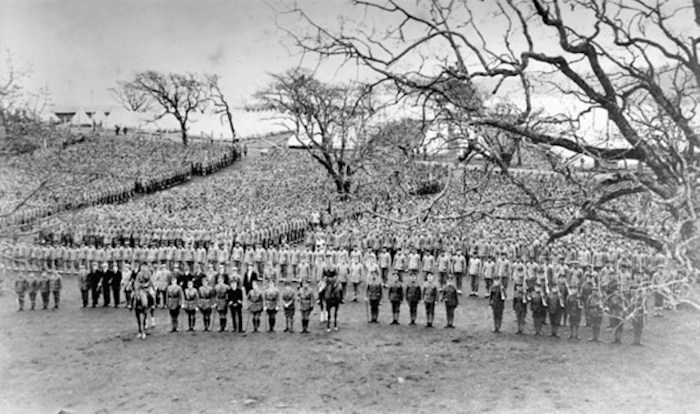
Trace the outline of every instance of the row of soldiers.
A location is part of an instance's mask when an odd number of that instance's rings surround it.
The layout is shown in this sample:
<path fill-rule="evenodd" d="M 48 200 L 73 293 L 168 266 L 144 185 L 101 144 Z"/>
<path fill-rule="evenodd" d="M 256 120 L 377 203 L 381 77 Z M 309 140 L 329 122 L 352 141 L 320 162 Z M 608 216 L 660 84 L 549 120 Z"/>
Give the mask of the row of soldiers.
<path fill-rule="evenodd" d="M 19 311 L 24 311 L 26 298 L 29 297 L 30 305 L 30 310 L 35 310 L 37 295 L 39 294 L 42 301 L 42 305 L 44 310 L 48 309 L 51 296 L 53 296 L 54 304 L 54 310 L 59 308 L 61 292 L 63 285 L 62 278 L 57 272 L 48 273 L 47 271 L 43 271 L 38 279 L 33 273 L 27 277 L 23 274 L 19 274 L 15 280 L 14 289 L 18 299 Z"/>

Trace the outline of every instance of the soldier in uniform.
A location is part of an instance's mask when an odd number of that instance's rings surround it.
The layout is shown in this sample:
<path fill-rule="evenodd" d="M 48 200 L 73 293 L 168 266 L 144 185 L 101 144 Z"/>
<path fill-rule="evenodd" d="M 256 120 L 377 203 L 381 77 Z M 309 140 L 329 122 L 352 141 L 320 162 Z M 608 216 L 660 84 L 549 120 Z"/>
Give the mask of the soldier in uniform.
<path fill-rule="evenodd" d="M 542 287 L 538 282 L 535 287 L 531 293 L 531 307 L 533 318 L 534 323 L 535 335 L 537 336 L 541 335 L 541 331 L 547 315 L 547 303 L 545 298 L 542 293 Z"/>
<path fill-rule="evenodd" d="M 98 262 L 93 262 L 92 270 L 88 276 L 88 281 L 91 294 L 92 306 L 93 308 L 97 306 L 99 290 L 99 285 L 102 278 L 102 273 L 98 266 Z"/>
<path fill-rule="evenodd" d="M 370 273 L 370 280 L 367 285 L 367 291 L 365 300 L 369 302 L 370 312 L 371 317 L 369 323 L 378 323 L 377 319 L 382 298 L 383 294 L 382 286 L 377 279 L 376 273 Z"/>
<path fill-rule="evenodd" d="M 293 323 L 295 308 L 295 302 L 296 296 L 293 290 L 292 290 L 290 281 L 285 281 L 285 286 L 284 290 L 282 294 L 282 300 L 285 317 L 285 328 L 284 332 L 293 332 Z"/>
<path fill-rule="evenodd" d="M 426 280 L 423 285 L 422 292 L 422 299 L 425 305 L 426 315 L 426 321 L 427 319 L 426 327 L 431 328 L 433 323 L 435 312 L 435 304 L 438 299 L 438 292 L 439 294 L 438 286 L 434 282 L 434 275 L 429 271 L 426 275 Z"/>
<path fill-rule="evenodd" d="M 520 284 L 519 287 L 515 288 L 513 303 L 513 308 L 516 314 L 516 318 L 518 329 L 516 333 L 520 335 L 524 334 L 525 326 L 525 322 L 527 314 L 527 304 L 529 300 L 529 297 L 523 284 Z"/>
<path fill-rule="evenodd" d="M 184 294 L 181 287 L 177 284 L 177 280 L 175 278 L 171 278 L 171 283 L 168 287 L 166 292 L 167 296 L 167 303 L 171 320 L 171 325 L 172 327 L 170 332 L 178 332 L 178 323 L 180 311 L 183 306 L 184 298 Z"/>
<path fill-rule="evenodd" d="M 109 270 L 108 263 L 103 261 L 101 271 L 101 282 L 103 301 L 103 306 L 107 308 L 110 304 L 111 292 L 111 288 L 113 275 L 111 270 Z"/>
<path fill-rule="evenodd" d="M 258 281 L 253 281 L 251 290 L 248 293 L 249 312 L 252 314 L 252 319 L 254 332 L 258 332 L 258 330 L 260 323 L 260 315 L 264 308 L 263 301 L 264 301 L 263 296 L 258 287 Z"/>
<path fill-rule="evenodd" d="M 549 295 L 547 297 L 547 305 L 549 318 L 551 326 L 551 337 L 558 337 L 558 329 L 561 323 L 562 315 L 565 308 L 565 303 L 557 285 L 555 284 L 550 291 Z"/>
<path fill-rule="evenodd" d="M 506 294 L 505 289 L 501 283 L 500 279 L 495 278 L 489 294 L 489 305 L 492 309 L 494 321 L 494 326 L 493 333 L 500 333 L 504 308 L 505 308 Z"/>
<path fill-rule="evenodd" d="M 36 297 L 39 290 L 39 281 L 33 273 L 31 273 L 28 279 L 28 283 L 30 304 L 30 309 L 34 311 L 36 304 Z"/>
<path fill-rule="evenodd" d="M 634 335 L 633 345 L 641 346 L 641 339 L 645 321 L 646 307 L 646 291 L 638 284 L 633 287 L 633 307 L 631 310 L 631 319 Z"/>
<path fill-rule="evenodd" d="M 393 320 L 390 325 L 399 325 L 398 321 L 400 312 L 400 307 L 404 297 L 403 285 L 401 284 L 399 275 L 396 271 L 393 276 L 393 280 L 389 287 L 388 294 L 388 298 L 391 303 Z"/>
<path fill-rule="evenodd" d="M 54 309 L 58 309 L 60 302 L 60 296 L 62 288 L 62 279 L 60 275 L 59 275 L 57 271 L 53 271 L 49 279 L 50 291 L 53 297 L 54 301 Z"/>
<path fill-rule="evenodd" d="M 609 299 L 610 324 L 613 329 L 613 344 L 620 344 L 622 337 L 624 325 L 625 311 L 626 304 L 623 295 L 619 292 L 614 292 Z"/>
<path fill-rule="evenodd" d="M 17 279 L 15 281 L 15 292 L 17 295 L 19 307 L 18 311 L 24 311 L 24 306 L 26 293 L 28 289 L 29 284 L 27 280 L 22 272 L 20 272 Z"/>
<path fill-rule="evenodd" d="M 204 327 L 204 331 L 209 331 L 211 324 L 211 319 L 212 307 L 214 300 L 215 295 L 214 290 L 208 283 L 204 283 L 200 287 L 198 291 L 199 295 L 199 308 L 202 314 Z"/>
<path fill-rule="evenodd" d="M 264 294 L 264 309 L 267 313 L 268 317 L 268 332 L 274 332 L 274 329 L 276 321 L 276 314 L 278 310 L 279 296 L 279 291 L 276 287 L 274 282 L 271 278 L 268 282 L 268 287 Z"/>
<path fill-rule="evenodd" d="M 228 292 L 228 299 L 232 320 L 232 332 L 244 332 L 243 328 L 242 317 L 243 293 L 238 280 L 239 279 L 233 278 L 230 283 L 231 288 Z"/>
<path fill-rule="evenodd" d="M 568 315 L 569 320 L 570 332 L 568 339 L 574 339 L 579 340 L 579 328 L 581 321 L 583 307 L 578 288 L 578 286 L 572 286 L 566 301 L 566 312 Z"/>
<path fill-rule="evenodd" d="M 47 271 L 42 271 L 41 276 L 39 280 L 39 288 L 41 295 L 43 308 L 45 311 L 48 307 L 50 296 L 50 280 Z"/>
<path fill-rule="evenodd" d="M 313 310 L 314 298 L 313 292 L 308 285 L 308 281 L 305 279 L 300 282 L 302 283 L 298 293 L 300 312 L 301 310 L 302 328 L 301 334 L 309 334 L 308 328 L 311 311 Z"/>
<path fill-rule="evenodd" d="M 592 328 L 592 337 L 588 341 L 595 342 L 600 342 L 599 338 L 603 316 L 604 309 L 603 302 L 600 291 L 595 283 L 592 287 L 592 291 L 587 301 L 588 315 Z"/>
<path fill-rule="evenodd" d="M 89 289 L 88 276 L 88 272 L 85 265 L 80 264 L 78 274 L 78 284 L 81 295 L 82 303 L 83 308 L 87 307 L 88 303 L 88 293 Z"/>
<path fill-rule="evenodd" d="M 113 265 L 110 290 L 113 297 L 114 303 L 114 307 L 118 308 L 121 302 L 120 294 L 123 275 L 119 268 L 116 260 Z"/>
<path fill-rule="evenodd" d="M 440 299 L 445 303 L 447 324 L 446 324 L 445 328 L 454 328 L 454 312 L 459 303 L 458 298 L 458 293 L 456 288 L 454 284 L 454 279 L 451 275 L 448 279 L 448 282 L 443 289 L 441 293 L 442 298 Z"/>
<path fill-rule="evenodd" d="M 196 322 L 196 312 L 198 309 L 199 293 L 194 287 L 194 280 L 188 280 L 186 289 L 183 291 L 184 297 L 184 303 L 183 308 L 184 308 L 188 318 L 188 331 L 194 331 L 195 326 Z"/>
<path fill-rule="evenodd" d="M 421 286 L 417 282 L 417 272 L 412 272 L 410 276 L 410 280 L 406 288 L 406 299 L 408 303 L 409 307 L 410 321 L 411 319 L 410 325 L 414 325 L 417 317 L 417 308 L 422 296 Z"/>
<path fill-rule="evenodd" d="M 230 288 L 229 286 L 225 284 L 223 276 L 218 276 L 216 287 L 215 285 L 214 290 L 216 301 L 216 308 L 219 315 L 219 323 L 220 325 L 219 332 L 223 332 L 226 328 L 227 321 L 228 305 L 228 292 Z"/>

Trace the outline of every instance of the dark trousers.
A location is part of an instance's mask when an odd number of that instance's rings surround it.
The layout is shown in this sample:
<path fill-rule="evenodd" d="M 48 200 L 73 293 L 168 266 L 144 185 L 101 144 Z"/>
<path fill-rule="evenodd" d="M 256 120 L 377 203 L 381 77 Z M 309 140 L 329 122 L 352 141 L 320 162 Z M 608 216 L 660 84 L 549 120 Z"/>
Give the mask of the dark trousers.
<path fill-rule="evenodd" d="M 86 288 L 85 290 L 81 289 L 81 296 L 83 308 L 88 306 L 88 292 L 89 292 Z"/>
<path fill-rule="evenodd" d="M 120 294 L 121 286 L 119 285 L 113 285 L 112 288 L 112 294 L 114 302 L 115 307 L 119 306 L 119 305 L 121 301 Z"/>
<path fill-rule="evenodd" d="M 200 309 L 202 313 L 203 318 L 204 330 L 209 330 L 211 323 L 211 319 L 212 309 L 210 308 L 208 309 Z"/>
<path fill-rule="evenodd" d="M 502 320 L 504 308 L 503 305 L 495 305 L 491 307 L 493 308 L 492 309 L 494 321 L 494 330 L 498 332 L 499 331 L 500 331 Z"/>
<path fill-rule="evenodd" d="M 379 309 L 379 300 L 371 300 L 369 301 L 370 305 L 371 321 L 376 322 L 378 317 Z"/>
<path fill-rule="evenodd" d="M 453 327 L 454 325 L 454 313 L 456 306 L 450 305 L 446 303 L 446 312 L 447 326 Z"/>
<path fill-rule="evenodd" d="M 41 292 L 41 296 L 43 308 L 45 309 L 48 307 L 49 303 L 50 296 L 50 292 L 46 291 L 48 292 Z"/>
<path fill-rule="evenodd" d="M 416 301 L 410 301 L 408 302 L 409 308 L 409 312 L 411 323 L 415 323 L 415 321 L 417 317 L 417 312 L 418 302 Z"/>
<path fill-rule="evenodd" d="M 90 289 L 91 293 L 92 305 L 93 307 L 97 306 L 99 294 L 99 290 L 97 285 L 93 285 Z"/>
<path fill-rule="evenodd" d="M 110 304 L 111 292 L 111 288 L 108 284 L 104 284 L 102 287 L 102 291 L 104 304 L 105 306 L 109 306 Z"/>
<path fill-rule="evenodd" d="M 232 321 L 232 330 L 234 331 L 243 332 L 242 313 L 241 306 L 231 306 L 230 309 Z"/>

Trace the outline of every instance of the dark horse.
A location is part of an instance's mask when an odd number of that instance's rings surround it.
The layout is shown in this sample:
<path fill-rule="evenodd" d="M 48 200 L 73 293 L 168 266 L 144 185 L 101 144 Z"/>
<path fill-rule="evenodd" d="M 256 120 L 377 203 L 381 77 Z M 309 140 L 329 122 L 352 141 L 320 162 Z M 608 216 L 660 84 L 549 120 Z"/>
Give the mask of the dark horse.
<path fill-rule="evenodd" d="M 343 292 L 341 283 L 335 278 L 331 278 L 326 285 L 323 294 L 323 302 L 325 302 L 325 307 L 327 314 L 327 331 L 330 332 L 331 314 L 333 314 L 334 329 L 338 331 L 337 322 L 338 311 L 343 297 Z"/>
<path fill-rule="evenodd" d="M 154 316 L 154 311 L 153 300 L 145 290 L 139 289 L 134 292 L 134 310 L 138 325 L 138 337 L 142 339 L 146 339 L 147 319 L 149 310 L 151 317 L 151 327 L 155 327 Z"/>

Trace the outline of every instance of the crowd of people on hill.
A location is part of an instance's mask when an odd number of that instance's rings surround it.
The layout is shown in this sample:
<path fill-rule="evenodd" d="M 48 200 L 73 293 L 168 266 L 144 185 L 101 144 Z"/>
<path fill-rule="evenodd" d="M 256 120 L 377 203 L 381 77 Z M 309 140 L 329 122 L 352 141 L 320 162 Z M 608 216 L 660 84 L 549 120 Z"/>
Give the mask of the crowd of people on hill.
<path fill-rule="evenodd" d="M 94 136 L 65 148 L 48 148 L 8 158 L 8 162 L 0 171 L 5 179 L 2 184 L 0 199 L 0 226 L 27 225 L 39 219 L 62 212 L 88 206 L 117 203 L 131 199 L 135 193 L 152 193 L 189 180 L 193 174 L 198 175 L 209 174 L 233 163 L 240 155 L 240 148 L 228 145 L 193 143 L 186 147 L 174 142 L 156 142 L 127 139 L 114 140 L 107 137 Z"/>

